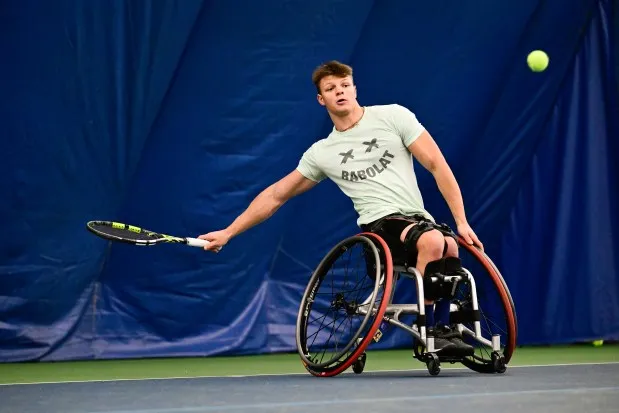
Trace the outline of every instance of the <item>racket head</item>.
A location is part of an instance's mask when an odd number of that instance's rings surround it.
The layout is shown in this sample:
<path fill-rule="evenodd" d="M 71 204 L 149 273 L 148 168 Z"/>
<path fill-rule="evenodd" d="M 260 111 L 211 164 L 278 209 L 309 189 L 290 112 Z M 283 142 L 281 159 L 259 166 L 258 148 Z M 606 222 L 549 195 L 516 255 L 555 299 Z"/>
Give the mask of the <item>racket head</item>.
<path fill-rule="evenodd" d="M 102 238 L 112 241 L 128 243 L 133 245 L 148 246 L 155 245 L 162 242 L 172 242 L 183 243 L 186 241 L 182 238 L 174 237 L 154 232 L 135 226 L 113 221 L 104 221 L 96 220 L 87 222 L 87 229 L 94 234 Z"/>

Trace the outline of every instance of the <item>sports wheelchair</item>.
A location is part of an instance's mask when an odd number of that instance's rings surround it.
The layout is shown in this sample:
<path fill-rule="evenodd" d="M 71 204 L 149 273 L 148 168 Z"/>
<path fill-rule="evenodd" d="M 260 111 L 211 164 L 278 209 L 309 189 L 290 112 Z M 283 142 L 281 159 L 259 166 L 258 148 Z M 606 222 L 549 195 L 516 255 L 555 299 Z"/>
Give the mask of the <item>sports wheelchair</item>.
<path fill-rule="evenodd" d="M 426 364 L 429 373 L 435 376 L 441 372 L 441 362 L 460 363 L 472 370 L 481 373 L 504 373 L 516 346 L 517 322 L 514 304 L 506 284 L 498 269 L 487 255 L 479 249 L 466 243 L 461 237 L 457 236 L 461 268 L 456 275 L 445 275 L 441 281 L 432 276 L 430 282 L 439 282 L 446 299 L 450 299 L 450 323 L 457 328 L 464 341 L 475 348 L 473 356 L 451 357 L 437 354 L 434 348 L 434 338 L 426 334 L 424 299 L 424 279 L 416 268 L 407 266 L 405 255 L 399 252 L 393 253 L 379 234 L 363 232 L 342 240 L 330 250 L 314 271 L 303 295 L 297 316 L 296 337 L 297 350 L 307 371 L 317 377 L 336 376 L 350 367 L 357 375 L 363 372 L 367 357 L 366 350 L 372 342 L 378 342 L 388 328 L 395 326 L 411 334 L 413 338 L 412 349 L 413 357 Z M 414 280 L 417 289 L 405 288 L 404 295 L 416 292 L 416 297 L 409 297 L 405 303 L 396 303 L 396 285 L 404 283 L 411 285 Z"/>

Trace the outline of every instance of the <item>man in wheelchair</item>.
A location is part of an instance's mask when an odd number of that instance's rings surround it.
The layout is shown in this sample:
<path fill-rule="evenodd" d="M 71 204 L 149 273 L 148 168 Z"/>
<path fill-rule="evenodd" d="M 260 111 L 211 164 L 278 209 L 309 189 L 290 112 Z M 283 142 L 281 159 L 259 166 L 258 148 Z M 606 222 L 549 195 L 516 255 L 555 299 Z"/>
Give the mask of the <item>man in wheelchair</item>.
<path fill-rule="evenodd" d="M 463 357 L 474 354 L 474 347 L 464 343 L 458 330 L 450 326 L 450 305 L 457 286 L 443 281 L 446 276 L 463 275 L 461 264 L 457 256 L 458 250 L 454 232 L 446 224 L 437 224 L 419 213 L 409 216 L 398 214 L 390 214 L 371 223 L 361 225 L 362 230 L 375 233 L 382 237 L 388 245 L 394 258 L 407 267 L 415 267 L 423 275 L 424 283 L 426 325 L 428 329 L 427 335 L 434 338 L 434 347 L 438 355 L 450 357 Z"/>
<path fill-rule="evenodd" d="M 441 287 L 427 282 L 432 277 L 439 280 L 445 275 L 459 272 L 458 247 L 453 233 L 446 225 L 438 225 L 425 208 L 412 164 L 413 157 L 432 174 L 453 215 L 459 233 L 467 243 L 483 246 L 467 222 L 460 189 L 451 170 L 434 140 L 412 112 L 398 104 L 363 107 L 359 105 L 351 67 L 336 61 L 330 61 L 316 68 L 312 76 L 319 104 L 325 107 L 334 125 L 329 136 L 316 142 L 305 151 L 296 169 L 260 193 L 250 204 L 227 228 L 198 236 L 211 242 L 204 249 L 217 252 L 232 238 L 269 218 L 289 199 L 305 192 L 326 178 L 332 179 L 351 200 L 359 216 L 357 223 L 364 230 L 374 232 L 383 237 L 392 250 L 402 250 L 408 265 L 415 267 L 424 277 L 426 323 L 429 335 L 434 337 L 436 353 L 452 356 L 472 355 L 473 348 L 463 342 L 458 332 L 449 326 L 450 301 Z"/>

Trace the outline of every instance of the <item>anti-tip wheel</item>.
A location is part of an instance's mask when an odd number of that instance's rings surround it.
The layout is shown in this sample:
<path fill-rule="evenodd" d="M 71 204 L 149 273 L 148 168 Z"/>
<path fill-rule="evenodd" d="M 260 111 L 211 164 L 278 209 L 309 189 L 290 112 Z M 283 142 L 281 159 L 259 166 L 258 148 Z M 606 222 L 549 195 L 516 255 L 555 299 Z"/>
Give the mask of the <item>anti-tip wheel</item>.
<path fill-rule="evenodd" d="M 365 365 L 367 357 L 365 352 L 353 363 L 352 368 L 355 374 L 361 374 L 364 370 Z"/>
<path fill-rule="evenodd" d="M 440 362 L 438 358 L 435 354 L 431 354 L 430 357 L 426 363 L 430 375 L 435 376 L 439 375 L 440 371 L 441 371 Z"/>
<path fill-rule="evenodd" d="M 495 372 L 500 374 L 505 373 L 506 369 L 505 357 L 496 352 L 493 352 L 491 356 L 492 360 L 492 364 Z"/>

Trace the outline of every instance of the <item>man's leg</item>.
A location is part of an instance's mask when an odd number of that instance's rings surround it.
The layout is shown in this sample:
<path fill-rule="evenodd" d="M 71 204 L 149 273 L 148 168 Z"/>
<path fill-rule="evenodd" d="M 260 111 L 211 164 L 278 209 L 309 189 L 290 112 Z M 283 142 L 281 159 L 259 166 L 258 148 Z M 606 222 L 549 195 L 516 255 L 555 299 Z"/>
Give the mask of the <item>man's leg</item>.
<path fill-rule="evenodd" d="M 445 238 L 442 233 L 435 229 L 422 233 L 417 241 L 416 246 L 417 251 L 416 268 L 423 276 L 426 266 L 430 262 L 443 258 L 443 254 L 445 247 Z M 399 239 L 404 243 L 409 232 L 417 223 L 413 223 L 406 227 L 402 232 Z M 433 301 L 425 299 L 425 304 L 433 304 Z"/>
<path fill-rule="evenodd" d="M 472 347 L 462 342 L 460 336 L 452 331 L 449 327 L 450 319 L 450 300 L 445 298 L 437 301 L 435 308 L 433 300 L 425 299 L 426 326 L 428 327 L 429 334 L 435 337 L 435 346 L 437 350 L 441 350 L 444 354 L 463 355 L 470 355 L 473 351 Z M 456 241 L 450 236 L 444 236 L 439 230 L 433 229 L 420 234 L 416 244 L 417 254 L 417 260 L 415 266 L 420 273 L 425 276 L 426 265 L 433 261 L 439 260 L 445 257 L 458 257 L 458 247 Z M 401 242 L 405 242 L 407 234 L 416 224 L 411 224 L 402 231 L 400 238 Z"/>
<path fill-rule="evenodd" d="M 452 341 L 456 345 L 460 355 L 474 355 L 474 347 L 463 342 L 461 334 L 457 330 L 453 329 L 453 334 L 450 341 Z M 451 236 L 444 236 L 447 244 L 447 249 L 444 257 L 458 257 L 458 246 L 456 240 Z M 447 312 L 445 317 L 444 315 L 444 325 L 448 325 L 450 321 L 449 320 L 449 307 L 452 301 L 445 299 L 443 299 L 448 305 L 446 310 L 442 310 Z"/>
<path fill-rule="evenodd" d="M 451 303 L 450 300 L 444 298 L 437 301 L 435 311 L 435 320 L 438 325 L 447 326 L 450 324 L 450 307 Z M 457 243 L 453 237 L 449 236 L 444 236 L 444 241 L 446 248 L 445 252 L 444 257 L 458 257 L 458 248 Z"/>
<path fill-rule="evenodd" d="M 415 246 L 416 252 L 416 262 L 415 267 L 423 276 L 429 262 L 440 260 L 443 256 L 445 245 L 444 236 L 437 230 L 433 229 L 422 233 L 419 237 Z M 434 337 L 434 344 L 435 350 L 441 354 L 452 355 L 457 352 L 456 345 L 449 340 L 443 337 L 435 331 L 435 318 L 434 301 L 425 299 L 424 305 L 425 305 L 426 324 L 428 336 Z M 399 239 L 404 243 L 409 232 L 417 223 L 414 223 L 407 226 L 402 232 Z"/>

